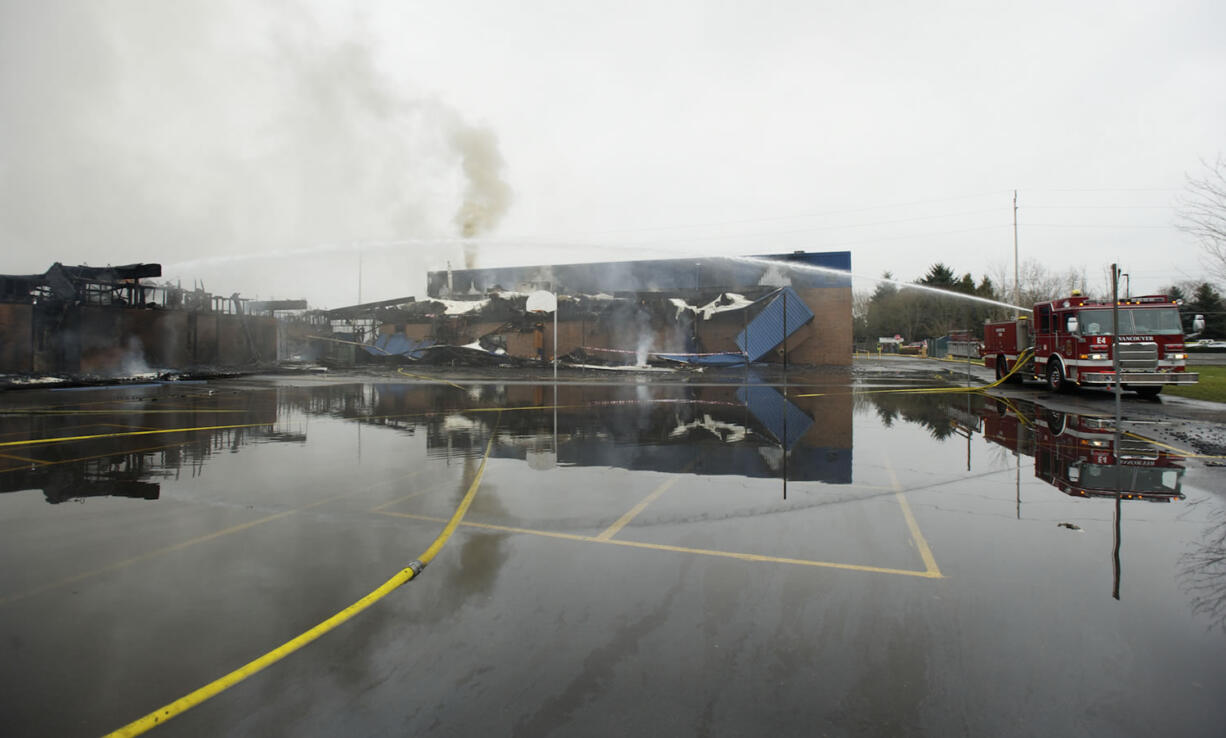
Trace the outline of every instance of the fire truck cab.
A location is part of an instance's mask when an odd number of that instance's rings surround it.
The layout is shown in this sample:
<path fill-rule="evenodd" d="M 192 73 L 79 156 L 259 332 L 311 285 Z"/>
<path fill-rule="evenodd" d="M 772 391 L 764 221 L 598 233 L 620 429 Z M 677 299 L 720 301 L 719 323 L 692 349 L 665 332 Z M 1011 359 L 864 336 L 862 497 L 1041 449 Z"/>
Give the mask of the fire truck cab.
<path fill-rule="evenodd" d="M 1010 379 L 1019 383 L 1024 376 L 1045 382 L 1051 391 L 1062 391 L 1073 385 L 1113 388 L 1117 380 L 1113 366 L 1113 353 L 1118 355 L 1121 386 L 1145 396 L 1156 396 L 1167 384 L 1195 384 L 1199 375 L 1186 371 L 1186 351 L 1184 337 L 1176 303 L 1164 295 L 1153 295 L 1120 300 L 1118 304 L 1119 328 L 1112 324 L 1113 309 L 1111 303 L 1093 301 L 1075 292 L 1069 297 L 1035 304 L 1032 317 L 1024 316 L 1016 320 L 986 323 L 982 354 L 986 366 L 995 368 L 997 379 L 1006 376 L 1016 365 L 1020 356 L 1030 350 L 1033 354 Z"/>

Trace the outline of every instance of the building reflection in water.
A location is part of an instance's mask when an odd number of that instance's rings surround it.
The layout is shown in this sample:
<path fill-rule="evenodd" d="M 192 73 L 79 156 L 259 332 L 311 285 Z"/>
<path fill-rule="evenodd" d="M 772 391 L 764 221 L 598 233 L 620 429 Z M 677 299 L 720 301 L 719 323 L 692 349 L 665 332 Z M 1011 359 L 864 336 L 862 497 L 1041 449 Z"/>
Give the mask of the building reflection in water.
<path fill-rule="evenodd" d="M 852 473 L 851 397 L 786 399 L 778 389 L 767 385 L 727 386 L 607 386 L 559 385 L 555 407 L 552 387 L 513 386 L 504 388 L 494 400 L 511 411 L 501 413 L 493 457 L 521 459 L 540 469 L 552 464 L 587 467 L 595 466 L 652 471 L 785 479 L 796 482 L 851 483 Z M 478 453 L 496 419 L 488 414 L 455 414 L 429 422 L 427 429 L 430 452 L 454 455 L 461 444 L 470 444 Z"/>
<path fill-rule="evenodd" d="M 1115 499 L 1118 491 L 1122 499 L 1166 502 L 1182 499 L 1183 457 L 1177 453 L 1126 433 L 1121 434 L 1117 455 L 1115 425 L 1113 418 L 1056 411 L 1023 400 L 998 398 L 980 394 L 936 395 L 881 394 L 864 396 L 858 402 L 871 404 L 887 427 L 899 419 L 924 426 L 935 439 L 968 438 L 968 465 L 970 450 L 969 440 L 977 435 L 1018 455 L 1032 458 L 1034 476 L 1072 497 Z"/>
<path fill-rule="evenodd" d="M 957 395 L 910 396 L 903 394 L 867 395 L 863 401 L 872 403 L 887 426 L 899 418 L 926 426 L 936 439 L 967 438 L 967 471 L 971 469 L 971 439 L 977 434 L 1013 453 L 1019 459 L 1016 486 L 1016 515 L 1021 518 L 1021 457 L 1033 458 L 1033 476 L 1071 497 L 1101 499 L 1114 502 L 1112 563 L 1112 596 L 1120 599 L 1123 501 L 1169 502 L 1186 499 L 1181 489 L 1184 470 L 1182 455 L 1118 429 L 1114 418 L 1057 411 L 1024 401 L 968 393 Z M 1226 610 L 1226 586 L 1223 587 L 1219 607 Z"/>
<path fill-rule="evenodd" d="M 39 489 L 51 504 L 104 496 L 158 500 L 163 480 L 184 474 L 201 475 L 211 456 L 255 443 L 308 443 L 306 417 L 327 417 L 364 427 L 376 426 L 425 437 L 427 457 L 445 460 L 478 458 L 496 428 L 493 457 L 522 459 L 538 470 L 558 465 L 619 467 L 632 470 L 774 478 L 797 482 L 850 483 L 852 475 L 852 401 L 850 395 L 818 398 L 787 398 L 775 387 L 759 384 L 704 386 L 638 384 L 634 385 L 482 385 L 463 390 L 448 386 L 391 383 L 246 388 L 223 395 L 230 414 L 219 424 L 208 401 L 181 412 L 144 417 L 121 409 L 91 418 L 100 426 L 134 428 L 156 416 L 157 427 L 176 428 L 245 424 L 267 419 L 267 425 L 194 431 L 153 437 L 120 437 L 30 448 L 34 464 L 11 466 L 0 474 L 0 492 Z M 6 418 L 3 429 L 10 437 L 49 438 L 79 433 L 71 415 L 29 415 L 18 421 Z"/>
<path fill-rule="evenodd" d="M 91 457 L 78 460 L 57 460 L 4 471 L 0 476 L 0 493 L 36 489 L 41 490 L 47 502 L 53 504 L 95 497 L 121 497 L 151 500 L 160 499 L 161 479 L 176 478 L 185 470 L 193 476 L 201 474 L 205 463 L 215 453 L 236 451 L 248 444 L 266 442 L 305 442 L 305 434 L 276 431 L 271 423 L 267 428 L 244 428 L 193 432 L 190 439 L 166 447 L 149 450 L 86 453 Z"/>

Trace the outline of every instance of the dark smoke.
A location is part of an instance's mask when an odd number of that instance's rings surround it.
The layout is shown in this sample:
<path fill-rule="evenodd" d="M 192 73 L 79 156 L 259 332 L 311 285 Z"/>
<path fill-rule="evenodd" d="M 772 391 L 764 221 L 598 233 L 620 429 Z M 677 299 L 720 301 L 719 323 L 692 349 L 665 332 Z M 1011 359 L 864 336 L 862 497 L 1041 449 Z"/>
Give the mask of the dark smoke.
<path fill-rule="evenodd" d="M 501 176 L 503 161 L 498 149 L 496 136 L 490 128 L 470 126 L 458 121 L 451 134 L 451 143 L 460 156 L 466 180 L 463 201 L 454 218 L 461 238 L 470 239 L 490 232 L 505 213 L 511 202 L 511 189 Z M 477 251 L 475 243 L 465 243 L 465 268 L 475 268 Z"/>

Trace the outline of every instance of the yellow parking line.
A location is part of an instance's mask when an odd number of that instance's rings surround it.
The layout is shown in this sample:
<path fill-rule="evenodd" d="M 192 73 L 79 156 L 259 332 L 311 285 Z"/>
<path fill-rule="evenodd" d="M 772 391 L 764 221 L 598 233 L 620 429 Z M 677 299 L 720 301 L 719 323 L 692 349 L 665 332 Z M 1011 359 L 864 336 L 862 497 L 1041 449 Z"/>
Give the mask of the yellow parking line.
<path fill-rule="evenodd" d="M 121 454 L 134 454 L 162 450 L 190 445 L 192 442 L 188 441 L 178 443 L 133 449 L 123 449 L 119 451 L 114 451 L 106 453 L 68 459 L 56 460 L 44 460 L 30 459 L 44 466 L 57 465 L 111 457 Z M 2 469 L 0 472 L 11 471 L 10 469 Z"/>
<path fill-rule="evenodd" d="M 59 431 L 72 430 L 79 430 L 85 428 L 101 427 L 106 424 L 98 423 L 89 423 L 85 424 L 60 425 L 55 428 Z M 30 434 L 29 428 L 24 430 L 0 433 L 0 439 L 7 438 L 15 436 L 28 437 Z"/>
<path fill-rule="evenodd" d="M 42 465 L 46 465 L 46 462 L 31 458 L 0 453 L 0 458 L 2 458 L 24 462 L 31 464 Z M 0 470 L 1 471 L 6 471 L 7 470 Z"/>
<path fill-rule="evenodd" d="M 178 543 L 159 548 L 91 570 L 40 585 L 24 592 L 0 598 L 0 607 L 41 593 L 132 565 L 160 555 L 167 554 L 228 535 L 352 495 L 352 491 L 297 508 L 273 514 Z"/>
<path fill-rule="evenodd" d="M 144 426 L 127 424 L 109 423 L 100 423 L 96 426 L 103 427 L 108 427 L 121 428 L 131 430 L 156 430 L 157 426 Z"/>
<path fill-rule="evenodd" d="M 380 512 L 386 508 L 405 501 L 411 499 L 423 496 L 433 491 L 433 488 L 429 487 L 380 504 L 375 507 L 371 508 L 369 512 Z M 398 483 L 425 473 L 425 469 L 418 469 L 389 481 Z M 379 482 L 367 489 L 372 489 L 390 482 Z"/>
<path fill-rule="evenodd" d="M 677 481 L 677 477 L 671 477 L 644 498 L 620 518 L 596 537 L 597 540 L 606 541 L 614 537 L 623 528 L 649 505 L 662 495 Z"/>
<path fill-rule="evenodd" d="M 130 415 L 191 413 L 196 414 L 246 413 L 251 411 L 245 408 L 172 408 L 142 409 L 138 408 L 126 409 L 119 408 L 115 409 L 104 409 L 80 410 L 76 409 L 62 410 L 15 409 L 0 411 L 0 415 L 23 416 L 55 416 L 66 415 L 70 416 L 91 415 Z"/>
<path fill-rule="evenodd" d="M 941 573 L 930 570 L 919 571 L 822 561 L 790 558 L 746 553 L 695 548 L 616 539 L 603 539 L 597 536 L 589 536 L 464 521 L 460 525 L 474 528 L 592 543 L 638 548 L 766 563 L 776 563 L 908 576 L 923 578 L 942 578 Z M 379 514 L 432 522 L 445 522 L 442 518 L 386 511 Z"/>
<path fill-rule="evenodd" d="M 271 426 L 275 426 L 275 421 L 270 422 L 206 426 L 165 429 L 134 431 L 116 433 L 96 434 L 60 437 L 52 437 L 14 441 L 0 442 L 0 447 L 7 447 L 37 445 L 123 437 L 127 437 L 158 434 L 181 433 Z"/>
<path fill-rule="evenodd" d="M 887 457 L 886 466 L 897 499 L 903 512 L 904 518 L 929 575 L 935 578 L 943 578 L 929 546 L 921 533 L 894 469 L 893 465 Z"/>

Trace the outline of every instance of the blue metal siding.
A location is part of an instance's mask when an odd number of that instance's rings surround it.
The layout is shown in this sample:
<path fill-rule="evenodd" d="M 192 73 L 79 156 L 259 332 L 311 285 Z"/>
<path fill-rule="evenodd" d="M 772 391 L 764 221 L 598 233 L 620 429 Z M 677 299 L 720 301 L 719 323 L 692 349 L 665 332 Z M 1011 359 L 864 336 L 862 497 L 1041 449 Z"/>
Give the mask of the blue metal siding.
<path fill-rule="evenodd" d="M 778 292 L 764 299 L 769 301 L 759 314 L 735 339 L 736 344 L 741 351 L 747 353 L 750 361 L 757 361 L 782 343 L 785 337 L 784 324 L 785 308 L 787 325 L 786 336 L 790 336 L 815 316 L 797 293 L 789 287 L 784 287 Z"/>
<path fill-rule="evenodd" d="M 373 345 L 365 345 L 361 348 L 373 356 L 387 356 L 400 355 L 415 359 L 421 358 L 421 350 L 431 346 L 435 343 L 430 339 L 424 339 L 420 342 L 406 337 L 402 334 L 383 334 L 377 337 Z"/>
<path fill-rule="evenodd" d="M 593 294 L 601 292 L 662 292 L 705 289 L 731 291 L 759 287 L 768 272 L 777 268 L 767 262 L 777 262 L 791 284 L 800 288 L 850 287 L 850 252 L 821 252 L 814 253 L 755 256 L 756 262 L 724 257 L 707 257 L 579 264 L 525 266 L 451 271 L 452 285 L 455 293 L 483 292 L 497 286 L 505 290 L 514 290 L 527 285 L 537 285 L 568 294 Z M 428 272 L 427 292 L 437 298 L 447 285 L 448 271 Z M 796 265 L 796 269 L 787 269 L 788 264 Z"/>
<path fill-rule="evenodd" d="M 803 436 L 814 423 L 813 419 L 784 397 L 779 391 L 769 386 L 751 386 L 738 388 L 737 399 L 746 405 L 750 411 L 788 451 Z"/>

